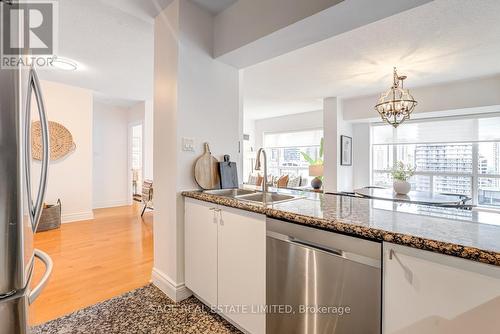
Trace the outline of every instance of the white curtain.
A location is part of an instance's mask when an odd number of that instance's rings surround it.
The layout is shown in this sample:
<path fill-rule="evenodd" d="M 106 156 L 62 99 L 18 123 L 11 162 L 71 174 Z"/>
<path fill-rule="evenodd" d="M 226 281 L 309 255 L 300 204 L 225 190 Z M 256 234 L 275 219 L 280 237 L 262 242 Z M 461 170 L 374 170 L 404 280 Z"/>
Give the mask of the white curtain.
<path fill-rule="evenodd" d="M 319 129 L 317 130 L 313 130 L 292 132 L 270 133 L 264 133 L 264 147 L 272 148 L 289 147 L 317 146 L 319 146 L 321 139 L 323 136 L 323 130 Z"/>
<path fill-rule="evenodd" d="M 433 119 L 404 123 L 395 129 L 391 126 L 387 124 L 377 124 L 372 126 L 372 144 L 400 144 L 423 143 L 451 143 L 466 142 L 489 141 L 500 141 L 500 117 L 470 118 L 469 117 L 460 119 L 453 118 L 432 120 Z"/>

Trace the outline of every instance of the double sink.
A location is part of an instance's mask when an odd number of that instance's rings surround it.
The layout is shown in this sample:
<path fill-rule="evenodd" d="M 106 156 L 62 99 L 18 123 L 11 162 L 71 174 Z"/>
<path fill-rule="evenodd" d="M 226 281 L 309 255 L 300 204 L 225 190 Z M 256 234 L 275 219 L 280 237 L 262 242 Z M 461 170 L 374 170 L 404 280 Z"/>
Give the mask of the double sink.
<path fill-rule="evenodd" d="M 227 197 L 259 204 L 275 204 L 283 202 L 290 201 L 302 198 L 303 197 L 276 193 L 274 192 L 269 192 L 265 193 L 253 190 L 241 189 L 221 189 L 217 190 L 206 190 L 205 193 L 211 194 L 219 196 Z"/>

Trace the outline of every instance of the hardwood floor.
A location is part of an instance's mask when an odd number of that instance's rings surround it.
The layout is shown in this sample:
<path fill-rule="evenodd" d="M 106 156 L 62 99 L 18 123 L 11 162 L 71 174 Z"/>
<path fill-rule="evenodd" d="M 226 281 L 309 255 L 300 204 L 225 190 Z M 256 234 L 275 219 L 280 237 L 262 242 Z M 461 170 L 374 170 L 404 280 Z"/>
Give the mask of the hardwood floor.
<path fill-rule="evenodd" d="M 35 237 L 35 247 L 49 253 L 54 263 L 54 269 L 49 284 L 30 308 L 31 324 L 39 324 L 105 300 L 145 285 L 150 281 L 153 262 L 153 212 L 146 212 L 142 220 L 140 216 L 140 205 L 135 204 L 131 206 L 94 210 L 95 219 L 93 220 L 63 224 L 60 229 L 38 233 Z M 43 264 L 37 261 L 32 286 L 38 282 L 43 272 Z"/>

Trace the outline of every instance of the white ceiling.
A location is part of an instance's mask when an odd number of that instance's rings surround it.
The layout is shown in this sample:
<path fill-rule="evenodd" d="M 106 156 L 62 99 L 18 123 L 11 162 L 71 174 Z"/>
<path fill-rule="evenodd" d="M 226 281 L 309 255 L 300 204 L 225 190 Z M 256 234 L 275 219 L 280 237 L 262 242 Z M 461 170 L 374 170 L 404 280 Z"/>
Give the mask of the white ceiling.
<path fill-rule="evenodd" d="M 219 13 L 227 8 L 236 2 L 238 0 L 190 0 L 196 3 L 201 7 L 208 11 L 214 15 L 218 14 Z"/>
<path fill-rule="evenodd" d="M 79 63 L 79 71 L 44 70 L 40 71 L 40 78 L 94 90 L 97 99 L 122 106 L 131 105 L 139 101 L 152 99 L 153 87 L 154 17 L 173 0 L 60 0 L 59 5 L 59 56 L 73 59 Z M 236 0 L 192 0 L 210 12 L 215 14 L 231 5 Z"/>
<path fill-rule="evenodd" d="M 408 88 L 491 75 L 500 73 L 500 0 L 436 0 L 430 3 L 354 30 L 248 68 L 244 70 L 244 102 L 245 118 L 258 119 L 321 109 L 323 97 L 333 96 L 350 97 L 379 93 L 388 89 L 392 80 L 392 67 L 396 65 L 401 73 L 408 75 L 406 84 Z"/>
<path fill-rule="evenodd" d="M 133 101 L 148 100 L 152 98 L 153 84 L 153 56 L 154 40 L 153 21 L 149 21 L 139 15 L 131 15 L 127 12 L 132 7 L 125 4 L 132 1 L 114 0 L 76 0 L 66 1 L 59 1 L 59 48 L 58 55 L 72 59 L 79 63 L 78 71 L 46 70 L 40 70 L 40 78 L 85 88 L 95 91 L 97 96 L 109 99 L 125 100 Z M 119 9 L 113 5 L 123 2 L 123 6 Z"/>
<path fill-rule="evenodd" d="M 145 20 L 150 21 L 160 13 L 165 8 L 174 0 L 97 0 L 100 2 L 107 5 L 113 6 L 127 13 L 138 17 Z M 222 11 L 237 1 L 238 0 L 190 0 L 197 4 L 214 15 L 215 15 Z"/>

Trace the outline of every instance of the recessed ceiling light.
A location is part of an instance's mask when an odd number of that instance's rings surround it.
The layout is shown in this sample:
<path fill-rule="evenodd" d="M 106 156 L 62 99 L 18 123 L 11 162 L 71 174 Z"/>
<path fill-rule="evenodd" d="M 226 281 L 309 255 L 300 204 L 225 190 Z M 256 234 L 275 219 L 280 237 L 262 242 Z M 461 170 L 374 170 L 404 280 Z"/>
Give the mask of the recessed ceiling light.
<path fill-rule="evenodd" d="M 74 61 L 70 59 L 56 56 L 55 55 L 52 59 L 52 64 L 51 62 L 52 67 L 62 70 L 69 71 L 74 71 L 78 69 L 78 64 Z"/>

